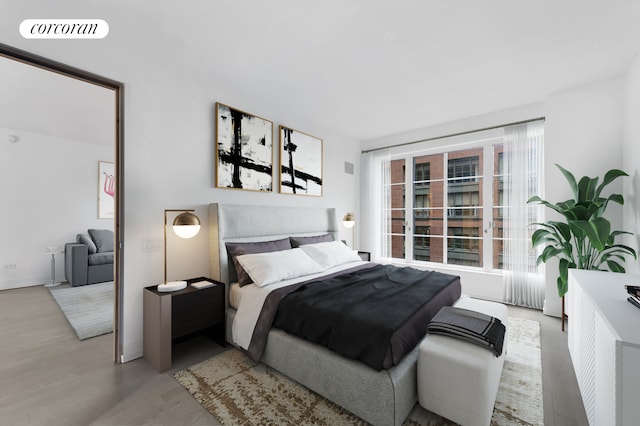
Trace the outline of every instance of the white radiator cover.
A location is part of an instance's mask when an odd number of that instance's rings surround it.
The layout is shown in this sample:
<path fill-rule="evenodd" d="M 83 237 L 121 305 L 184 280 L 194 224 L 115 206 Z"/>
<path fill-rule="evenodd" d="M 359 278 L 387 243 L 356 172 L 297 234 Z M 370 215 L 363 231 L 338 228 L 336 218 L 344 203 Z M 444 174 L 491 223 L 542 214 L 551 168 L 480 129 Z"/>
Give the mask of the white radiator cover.
<path fill-rule="evenodd" d="M 590 425 L 636 425 L 640 416 L 640 404 L 638 398 L 640 392 L 640 310 L 628 303 L 624 284 L 640 283 L 640 276 L 596 271 L 571 270 L 569 276 L 569 291 L 565 297 L 568 317 L 568 344 L 570 353 L 588 420 Z"/>

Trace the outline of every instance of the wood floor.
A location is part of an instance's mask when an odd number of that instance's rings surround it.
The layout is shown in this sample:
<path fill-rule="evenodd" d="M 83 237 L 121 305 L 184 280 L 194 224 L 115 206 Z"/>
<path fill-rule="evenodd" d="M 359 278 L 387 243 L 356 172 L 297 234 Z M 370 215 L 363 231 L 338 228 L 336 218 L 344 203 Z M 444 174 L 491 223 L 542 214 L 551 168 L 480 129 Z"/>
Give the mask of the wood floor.
<path fill-rule="evenodd" d="M 204 338 L 194 339 L 175 348 L 173 370 L 159 375 L 142 358 L 119 366 L 111 362 L 112 344 L 112 333 L 80 342 L 46 289 L 42 286 L 0 291 L 0 425 L 165 425 L 169 426 L 190 425 L 220 425 L 217 421 L 203 408 L 173 379 L 171 373 L 217 354 L 225 349 Z M 542 353 L 545 425 L 587 425 L 586 419 L 567 349 L 566 334 L 560 332 L 560 319 L 543 316 L 540 312 L 521 308 L 509 307 L 510 315 L 540 321 Z"/>

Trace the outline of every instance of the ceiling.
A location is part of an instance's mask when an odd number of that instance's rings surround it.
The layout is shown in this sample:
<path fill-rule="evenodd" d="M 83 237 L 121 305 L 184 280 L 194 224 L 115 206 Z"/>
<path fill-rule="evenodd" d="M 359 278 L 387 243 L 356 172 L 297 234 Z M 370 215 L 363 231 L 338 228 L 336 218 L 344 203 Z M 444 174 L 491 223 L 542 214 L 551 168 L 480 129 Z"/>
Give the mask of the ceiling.
<path fill-rule="evenodd" d="M 360 141 L 516 106 L 543 101 L 549 94 L 586 83 L 624 74 L 640 49 L 640 0 L 540 0 L 533 2 L 506 0 L 400 0 L 392 1 L 370 0 L 194 0 L 187 2 L 164 2 L 114 0 L 110 3 L 93 0 L 76 5 L 79 16 L 106 19 L 111 29 L 105 41 L 156 63 L 170 60 L 203 75 L 227 82 L 265 105 L 278 105 L 281 110 L 317 123 L 343 136 Z M 58 6 L 43 1 L 39 6 L 42 16 L 60 17 Z"/>
<path fill-rule="evenodd" d="M 113 146 L 115 138 L 115 93 L 111 90 L 0 56 L 0 74 L 2 78 L 0 86 L 0 128 L 8 128 L 21 140 L 22 132 L 26 132 L 62 138 L 67 140 Z"/>
<path fill-rule="evenodd" d="M 551 93 L 582 84 L 623 74 L 640 50 L 640 1 L 540 0 L 535 2 L 482 0 L 406 0 L 392 1 L 352 0 L 278 0 L 274 1 L 214 1 L 176 2 L 166 7 L 140 10 L 146 24 L 171 50 L 214 75 L 219 75 L 242 86 L 258 96 L 279 100 L 285 98 L 291 110 L 331 127 L 340 134 L 364 140 L 515 106 L 542 101 Z"/>

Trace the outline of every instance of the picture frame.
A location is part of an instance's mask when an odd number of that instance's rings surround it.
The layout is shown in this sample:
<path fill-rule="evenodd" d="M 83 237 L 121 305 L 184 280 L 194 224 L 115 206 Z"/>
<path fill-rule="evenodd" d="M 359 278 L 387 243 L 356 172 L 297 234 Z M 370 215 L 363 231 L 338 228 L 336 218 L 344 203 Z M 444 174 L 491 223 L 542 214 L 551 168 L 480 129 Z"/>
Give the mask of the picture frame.
<path fill-rule="evenodd" d="M 216 102 L 216 159 L 215 187 L 220 188 L 227 188 L 266 192 L 273 192 L 273 122 L 268 120 L 231 107 L 227 105 Z"/>
<path fill-rule="evenodd" d="M 115 210 L 115 192 L 116 188 L 115 177 L 114 162 L 98 161 L 98 219 L 113 219 Z"/>
<path fill-rule="evenodd" d="M 319 138 L 283 125 L 279 125 L 280 153 L 280 184 L 279 193 L 322 197 L 323 193 L 323 140 Z"/>

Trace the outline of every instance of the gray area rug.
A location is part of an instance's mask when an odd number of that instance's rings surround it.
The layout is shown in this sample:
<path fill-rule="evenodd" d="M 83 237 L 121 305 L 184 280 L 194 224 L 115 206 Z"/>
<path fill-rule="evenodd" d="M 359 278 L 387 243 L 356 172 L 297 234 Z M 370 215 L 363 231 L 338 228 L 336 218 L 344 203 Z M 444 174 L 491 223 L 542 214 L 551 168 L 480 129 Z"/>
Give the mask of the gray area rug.
<path fill-rule="evenodd" d="M 114 301 L 114 282 L 101 283 L 82 286 L 72 287 L 68 284 L 48 288 L 51 294 L 80 340 L 84 340 L 104 334 L 113 332 Z"/>
<path fill-rule="evenodd" d="M 175 373 L 174 377 L 215 417 L 224 425 L 275 424 L 282 425 L 365 425 L 366 422 L 263 364 L 250 361 L 240 350 L 232 349 L 210 359 Z M 508 348 L 491 425 L 543 425 L 541 362 L 539 322 L 517 318 L 510 318 L 508 330 Z M 419 425 L 453 425 L 453 423 L 425 410 L 417 404 L 404 424 L 408 426 Z"/>

